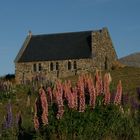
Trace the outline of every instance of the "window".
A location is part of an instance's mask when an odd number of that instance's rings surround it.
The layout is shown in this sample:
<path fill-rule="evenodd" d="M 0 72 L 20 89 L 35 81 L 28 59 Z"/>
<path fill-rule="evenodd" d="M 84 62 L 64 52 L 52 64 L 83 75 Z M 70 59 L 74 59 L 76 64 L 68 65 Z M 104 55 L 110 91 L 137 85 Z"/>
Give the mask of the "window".
<path fill-rule="evenodd" d="M 37 70 L 36 64 L 33 64 L 33 71 L 36 72 Z"/>
<path fill-rule="evenodd" d="M 38 66 L 38 71 L 41 71 L 42 69 L 41 63 L 39 63 Z"/>
<path fill-rule="evenodd" d="M 51 61 L 50 66 L 50 71 L 53 71 L 53 63 Z"/>
<path fill-rule="evenodd" d="M 102 30 L 99 30 L 100 33 L 102 33 Z"/>
<path fill-rule="evenodd" d="M 56 70 L 59 70 L 59 64 L 60 63 L 56 62 Z"/>
<path fill-rule="evenodd" d="M 68 61 L 68 70 L 71 70 L 71 63 L 72 62 Z"/>
<path fill-rule="evenodd" d="M 77 69 L 77 65 L 76 61 L 74 61 L 73 68 L 76 69 Z"/>

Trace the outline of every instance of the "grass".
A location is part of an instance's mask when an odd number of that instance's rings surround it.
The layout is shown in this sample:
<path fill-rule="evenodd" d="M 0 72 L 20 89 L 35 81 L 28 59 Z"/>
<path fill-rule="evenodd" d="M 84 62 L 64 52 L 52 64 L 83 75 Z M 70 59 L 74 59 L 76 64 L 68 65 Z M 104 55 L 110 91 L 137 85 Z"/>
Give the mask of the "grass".
<path fill-rule="evenodd" d="M 119 80 L 122 80 L 122 83 L 124 92 L 136 92 L 136 88 L 139 87 L 140 87 L 140 68 L 130 67 L 123 67 L 125 68 L 115 69 L 117 70 L 105 71 L 101 72 L 104 74 L 106 72 L 110 72 L 112 79 L 112 85 L 111 85 L 113 90 L 115 90 L 117 84 Z M 78 76 L 70 76 L 72 77 L 62 78 L 63 82 L 66 78 L 67 81 L 68 79 L 72 81 L 73 83 L 77 83 L 76 82 L 78 78 Z M 92 75 L 94 75 L 93 72 Z"/>
<path fill-rule="evenodd" d="M 111 75 L 113 80 L 113 84 L 116 85 L 118 81 L 118 80 L 122 80 L 123 88 L 124 92 L 135 92 L 137 87 L 140 87 L 140 68 L 128 67 L 124 67 L 124 68 L 117 70 L 115 70 L 111 71 Z"/>
<path fill-rule="evenodd" d="M 101 107 L 96 109 L 96 110 L 90 114 L 88 108 L 84 115 L 83 115 L 70 111 L 66 109 L 66 112 L 64 117 L 61 122 L 57 122 L 53 115 L 53 112 L 50 112 L 50 123 L 51 125 L 47 128 L 46 133 L 53 132 L 55 134 L 51 135 L 52 139 L 57 139 L 56 132 L 56 127 L 60 132 L 60 134 L 64 134 L 63 137 L 64 137 L 70 133 L 73 132 L 73 127 L 78 134 L 80 139 L 80 137 L 86 140 L 86 136 L 81 133 L 86 133 L 91 138 L 95 137 L 96 140 L 97 136 L 98 133 L 100 137 L 104 135 L 104 139 L 115 139 L 116 134 L 118 138 L 122 138 L 124 130 L 123 129 L 127 130 L 131 136 L 128 138 L 134 138 L 133 136 L 135 132 L 132 126 L 135 122 L 131 122 L 129 121 L 133 118 L 130 117 L 130 119 L 126 118 L 122 118 L 121 116 L 115 116 L 117 115 L 114 113 L 118 113 L 118 115 L 120 115 L 119 113 L 114 111 L 112 107 L 107 107 L 109 108 L 104 109 Z M 29 88 L 28 86 L 18 86 L 15 88 L 16 92 L 17 93 L 7 97 L 0 98 L 0 124 L 2 124 L 3 120 L 3 116 L 7 114 L 5 108 L 8 101 L 10 96 L 14 117 L 15 116 L 17 111 L 21 109 L 23 120 L 23 125 L 26 132 L 29 136 L 32 135 L 27 133 L 34 131 L 33 130 L 33 114 L 34 102 L 37 95 L 37 93 L 32 93 L 31 98 L 31 105 L 30 107 L 26 107 L 26 105 Z M 123 94 L 128 93 L 132 96 L 136 96 L 136 88 L 140 86 L 140 68 L 126 67 L 124 68 L 110 71 L 112 78 L 112 82 L 111 87 L 112 91 L 116 91 L 116 87 L 119 80 L 122 80 L 123 90 Z M 74 83 L 76 83 L 78 76 L 74 76 L 72 77 L 68 77 L 64 79 L 62 79 L 63 81 L 68 79 L 72 81 Z M 119 129 L 122 131 L 122 135 L 117 132 L 117 129 Z M 120 120 L 120 125 L 114 121 L 114 119 L 118 120 L 119 123 Z M 73 139 L 74 136 L 73 136 L 68 135 Z M 125 128 L 126 123 L 128 128 Z M 140 135 L 140 134 L 136 134 L 136 136 Z M 105 124 L 108 122 L 110 124 Z M 95 136 L 93 134 L 97 133 Z M 35 136 L 39 137 L 39 135 Z M 110 135 L 108 134 L 113 133 Z M 0 94 L 2 94 L 1 91 Z M 48 134 L 43 134 L 46 135 Z"/>

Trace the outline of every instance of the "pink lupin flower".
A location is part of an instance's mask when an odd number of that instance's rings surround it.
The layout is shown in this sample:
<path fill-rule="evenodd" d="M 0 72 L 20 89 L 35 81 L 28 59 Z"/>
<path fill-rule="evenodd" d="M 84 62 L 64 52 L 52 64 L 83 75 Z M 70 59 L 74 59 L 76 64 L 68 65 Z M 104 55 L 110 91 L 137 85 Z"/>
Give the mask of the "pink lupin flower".
<path fill-rule="evenodd" d="M 47 125 L 48 123 L 48 105 L 47 101 L 46 94 L 43 88 L 42 87 L 39 91 L 41 102 L 43 114 L 42 112 L 42 121 L 44 125 Z"/>
<path fill-rule="evenodd" d="M 36 98 L 35 103 L 35 107 L 34 120 L 34 124 L 35 130 L 39 129 L 39 128 L 42 124 L 43 122 L 43 126 L 44 125 L 48 124 L 48 105 L 45 92 L 43 88 L 40 88 L 39 91 L 39 98 Z M 41 109 L 42 110 L 42 114 L 38 114 L 38 112 L 39 110 L 37 109 Z M 41 120 L 40 122 L 38 118 L 42 119 Z M 41 108 L 38 108 L 39 107 Z"/>
<path fill-rule="evenodd" d="M 34 127 L 36 131 L 39 129 L 39 123 L 37 115 L 35 115 L 34 118 Z"/>
<path fill-rule="evenodd" d="M 95 79 L 95 84 L 96 94 L 97 96 L 101 94 L 103 89 L 102 84 L 102 80 L 101 73 L 99 76 L 99 72 L 100 71 L 96 70 Z"/>
<path fill-rule="evenodd" d="M 110 84 L 110 80 L 109 77 L 110 79 L 109 73 L 106 73 L 104 76 L 104 92 L 105 96 L 104 103 L 106 105 L 110 103 L 110 86 L 109 88 Z"/>
<path fill-rule="evenodd" d="M 69 88 L 68 89 L 68 90 L 67 94 L 68 92 L 67 98 L 68 96 L 67 100 L 68 98 L 68 106 L 69 108 L 73 108 L 73 100 L 74 100 L 71 89 Z"/>
<path fill-rule="evenodd" d="M 57 119 L 61 119 L 64 113 L 64 109 L 63 100 L 63 87 L 61 83 L 59 83 L 61 82 L 57 83 L 56 88 L 55 92 L 54 90 L 55 94 L 55 98 L 58 109 L 57 116 L 56 114 Z"/>
<path fill-rule="evenodd" d="M 100 80 L 99 84 L 100 90 L 100 95 L 102 93 L 103 95 L 103 85 L 102 74 L 100 70 L 99 79 L 100 79 L 99 82 Z"/>
<path fill-rule="evenodd" d="M 72 95 L 74 99 L 73 98 L 74 102 L 74 109 L 77 110 L 78 106 L 78 101 L 77 97 L 78 99 L 77 92 L 77 88 L 75 87 L 73 88 L 72 89 Z"/>
<path fill-rule="evenodd" d="M 34 115 L 34 126 L 35 130 L 38 130 L 39 128 L 39 123 L 37 115 L 37 99 L 36 97 L 34 108 L 35 108 Z"/>
<path fill-rule="evenodd" d="M 121 103 L 122 93 L 122 84 L 120 79 L 119 82 L 117 86 L 117 90 L 116 95 L 114 100 L 114 104 L 119 105 Z"/>
<path fill-rule="evenodd" d="M 48 101 L 52 106 L 52 99 L 53 101 L 52 96 L 53 98 L 52 90 L 49 86 L 47 89 L 48 97 Z"/>
<path fill-rule="evenodd" d="M 95 88 L 93 82 L 91 78 L 89 78 L 88 81 L 88 89 L 90 98 L 89 103 L 89 104 L 91 108 L 95 108 L 96 97 L 96 93 Z"/>
<path fill-rule="evenodd" d="M 85 99 L 84 88 L 84 84 L 82 78 L 80 78 L 78 82 L 78 86 L 79 100 L 79 112 L 84 112 L 85 110 Z"/>
<path fill-rule="evenodd" d="M 63 98 L 66 99 L 67 97 L 66 98 L 67 94 L 66 96 L 67 92 L 66 89 L 67 91 L 66 86 L 66 82 L 65 80 L 62 86 L 63 90 Z"/>

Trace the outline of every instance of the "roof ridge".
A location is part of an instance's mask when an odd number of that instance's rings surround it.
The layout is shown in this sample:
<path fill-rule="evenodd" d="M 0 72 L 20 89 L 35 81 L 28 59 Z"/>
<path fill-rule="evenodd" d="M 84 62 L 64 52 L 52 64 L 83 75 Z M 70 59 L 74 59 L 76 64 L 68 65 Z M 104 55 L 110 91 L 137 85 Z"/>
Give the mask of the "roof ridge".
<path fill-rule="evenodd" d="M 60 32 L 55 33 L 41 34 L 31 35 L 34 37 L 41 36 L 45 36 L 49 35 L 47 36 L 56 35 L 60 35 L 71 34 L 82 33 L 89 32 L 93 32 L 93 30 L 88 30 L 86 31 L 79 31 L 73 32 L 75 31 L 71 32 L 64 32 L 58 33 Z"/>

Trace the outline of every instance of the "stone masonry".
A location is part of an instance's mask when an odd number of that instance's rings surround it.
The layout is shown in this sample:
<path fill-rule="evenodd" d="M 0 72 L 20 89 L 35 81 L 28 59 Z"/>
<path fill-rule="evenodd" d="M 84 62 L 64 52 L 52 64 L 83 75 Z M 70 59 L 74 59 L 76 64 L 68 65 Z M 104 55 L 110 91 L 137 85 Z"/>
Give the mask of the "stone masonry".
<path fill-rule="evenodd" d="M 15 71 L 16 79 L 17 83 L 21 83 L 27 81 L 32 81 L 34 77 L 35 77 L 38 75 L 42 75 L 45 79 L 52 80 L 52 79 L 66 77 L 75 75 L 83 73 L 91 72 L 95 70 L 96 68 L 104 70 L 105 69 L 111 69 L 112 65 L 112 64 L 117 58 L 117 56 L 111 39 L 108 31 L 107 28 L 103 28 L 102 30 L 93 31 L 91 35 L 91 55 L 89 58 L 75 59 L 58 60 L 46 61 L 26 62 L 15 62 Z"/>

